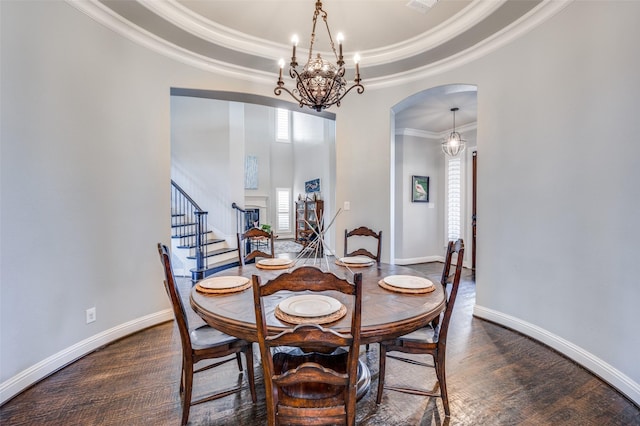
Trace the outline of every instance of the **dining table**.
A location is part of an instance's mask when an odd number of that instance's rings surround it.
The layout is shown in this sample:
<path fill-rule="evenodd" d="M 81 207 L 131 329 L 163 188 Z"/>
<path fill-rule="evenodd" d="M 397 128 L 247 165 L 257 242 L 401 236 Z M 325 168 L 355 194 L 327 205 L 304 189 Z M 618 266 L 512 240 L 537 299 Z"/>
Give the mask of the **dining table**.
<path fill-rule="evenodd" d="M 364 266 L 358 265 L 346 266 L 330 257 L 322 259 L 294 258 L 291 264 L 282 269 L 264 269 L 255 263 L 223 270 L 211 277 L 244 277 L 250 280 L 256 274 L 264 283 L 282 274 L 302 266 L 316 266 L 352 283 L 354 273 L 362 273 L 361 344 L 371 344 L 394 338 L 409 333 L 427 325 L 445 309 L 445 291 L 439 283 L 440 277 L 426 275 L 406 266 L 373 262 Z M 258 342 L 252 287 L 248 284 L 244 286 L 244 290 L 221 294 L 210 294 L 199 291 L 197 284 L 191 289 L 190 302 L 193 309 L 208 325 L 230 335 L 252 342 Z M 269 334 L 275 334 L 295 325 L 276 318 L 276 309 L 280 303 L 294 294 L 284 291 L 275 294 L 264 299 L 265 315 Z M 385 283 L 385 277 L 416 277 L 429 280 L 434 283 L 432 291 L 425 293 L 412 293 L 393 291 Z M 367 392 L 370 384 L 371 376 L 367 366 L 361 362 L 359 367 L 358 390 L 358 399 Z M 351 317 L 349 313 L 341 318 L 324 326 L 342 333 L 350 333 Z M 331 291 L 331 297 L 335 297 L 347 307 L 347 312 L 351 312 L 352 302 L 349 297 Z"/>

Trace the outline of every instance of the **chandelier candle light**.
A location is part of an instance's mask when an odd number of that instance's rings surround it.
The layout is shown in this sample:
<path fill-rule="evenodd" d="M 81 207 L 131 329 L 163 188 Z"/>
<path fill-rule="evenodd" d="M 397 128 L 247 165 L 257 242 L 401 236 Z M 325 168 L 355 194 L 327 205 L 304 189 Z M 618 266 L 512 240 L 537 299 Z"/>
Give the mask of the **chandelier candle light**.
<path fill-rule="evenodd" d="M 295 80 L 295 87 L 291 90 L 286 88 L 282 76 L 285 63 L 281 58 L 279 62 L 280 69 L 278 82 L 274 92 L 278 96 L 284 91 L 288 93 L 299 103 L 300 107 L 307 106 L 319 112 L 333 105 L 340 106 L 340 102 L 348 92 L 355 88 L 360 95 L 365 89 L 360 83 L 359 62 L 360 58 L 358 54 L 354 55 L 355 69 L 355 75 L 354 84 L 347 89 L 343 56 L 343 37 L 341 33 L 337 35 L 338 47 L 338 54 L 336 50 L 327 21 L 327 13 L 323 10 L 321 1 L 316 0 L 308 59 L 306 64 L 299 73 L 297 67 L 296 48 L 299 41 L 297 35 L 292 38 L 293 47 L 289 73 L 290 77 Z M 320 52 L 313 58 L 313 48 L 317 18 L 321 15 L 326 27 L 331 48 L 336 58 L 337 66 L 321 57 Z"/>
<path fill-rule="evenodd" d="M 465 150 L 465 141 L 461 137 L 459 133 L 455 131 L 455 112 L 459 110 L 459 108 L 455 107 L 450 109 L 453 113 L 453 130 L 445 140 L 442 144 L 442 151 L 449 156 L 454 157 L 461 153 Z"/>

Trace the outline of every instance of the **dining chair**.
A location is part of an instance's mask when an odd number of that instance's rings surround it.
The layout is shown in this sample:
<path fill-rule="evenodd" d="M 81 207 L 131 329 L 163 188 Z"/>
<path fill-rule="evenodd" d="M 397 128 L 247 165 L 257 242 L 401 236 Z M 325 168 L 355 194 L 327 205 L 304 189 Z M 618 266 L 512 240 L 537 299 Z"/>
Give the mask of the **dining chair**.
<path fill-rule="evenodd" d="M 377 233 L 366 227 L 362 226 L 350 231 L 345 229 L 344 246 L 344 256 L 356 256 L 361 255 L 369 257 L 375 260 L 379 263 L 381 256 L 381 239 L 382 231 Z M 362 248 L 349 252 L 348 247 L 348 240 L 351 238 L 356 236 L 365 237 L 372 237 L 377 239 L 377 250 L 375 255 L 370 251 L 366 249 Z"/>
<path fill-rule="evenodd" d="M 411 333 L 392 340 L 380 342 L 379 367 L 379 377 L 376 403 L 380 404 L 384 388 L 401 392 L 417 395 L 421 395 L 442 398 L 445 415 L 450 417 L 450 411 L 446 384 L 445 367 L 446 343 L 449 325 L 457 294 L 462 270 L 464 251 L 464 244 L 463 240 L 449 241 L 441 282 L 445 292 L 452 263 L 453 255 L 457 254 L 454 277 L 451 282 L 451 288 L 442 317 L 441 321 L 434 321 L 429 325 Z M 431 391 L 416 388 L 389 386 L 384 384 L 387 357 L 416 365 L 434 367 L 436 374 L 436 383 Z M 411 354 L 422 354 L 432 356 L 433 364 L 387 354 L 394 351 Z"/>
<path fill-rule="evenodd" d="M 309 425 L 340 424 L 355 425 L 357 375 L 360 339 L 362 284 L 362 273 L 354 274 L 353 284 L 329 272 L 323 272 L 314 266 L 303 266 L 288 273 L 284 273 L 262 285 L 261 278 L 255 274 L 252 278 L 257 330 L 264 375 L 268 421 L 269 426 L 284 424 Z M 308 294 L 308 290 L 315 292 L 332 290 L 343 294 L 353 302 L 346 302 L 345 306 L 350 307 L 350 330 L 346 333 L 340 333 L 313 322 L 294 325 L 274 335 L 269 335 L 267 324 L 273 321 L 274 313 L 265 309 L 264 299 L 281 291 Z M 287 352 L 272 352 L 276 347 L 301 348 L 302 355 L 296 357 Z M 334 350 L 337 354 L 326 355 Z"/>
<path fill-rule="evenodd" d="M 243 390 L 240 386 L 214 393 L 192 400 L 192 391 L 194 374 L 222 365 L 235 359 L 241 372 L 242 368 L 240 353 L 244 353 L 249 387 L 253 402 L 256 403 L 256 397 L 253 362 L 253 351 L 251 342 L 241 340 L 223 333 L 207 325 L 201 326 L 190 330 L 184 305 L 177 288 L 170 258 L 170 254 L 166 245 L 158 243 L 158 251 L 164 267 L 165 280 L 164 281 L 165 289 L 170 299 L 180 336 L 182 351 L 182 361 L 180 391 L 182 399 L 182 426 L 187 423 L 191 406 L 221 398 Z M 195 365 L 201 361 L 221 358 L 230 357 L 196 369 Z"/>
<path fill-rule="evenodd" d="M 268 258 L 274 258 L 274 241 L 273 232 L 270 232 L 254 227 L 243 233 L 237 233 L 237 239 L 239 263 L 242 266 L 254 259 L 259 257 Z M 268 253 L 261 250 L 262 246 L 257 246 L 258 241 L 267 245 L 271 249 Z M 256 248 L 251 250 L 255 243 Z"/>

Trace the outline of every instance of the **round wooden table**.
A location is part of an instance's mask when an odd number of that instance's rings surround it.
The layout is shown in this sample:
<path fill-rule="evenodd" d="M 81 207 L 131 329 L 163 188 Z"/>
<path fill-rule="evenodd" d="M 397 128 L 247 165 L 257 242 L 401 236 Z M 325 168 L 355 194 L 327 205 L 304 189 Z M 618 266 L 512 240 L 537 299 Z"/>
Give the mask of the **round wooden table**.
<path fill-rule="evenodd" d="M 361 329 L 361 344 L 374 343 L 404 335 L 425 326 L 445 309 L 445 295 L 438 276 L 426 276 L 408 267 L 386 264 L 376 264 L 366 267 L 348 268 L 335 264 L 331 259 L 329 270 L 339 276 L 353 282 L 353 273 L 362 272 L 362 287 L 363 291 Z M 241 292 L 221 295 L 208 295 L 198 292 L 194 287 L 191 292 L 190 301 L 192 307 L 209 325 L 230 335 L 257 343 L 257 335 L 252 288 Z M 388 275 L 410 275 L 428 278 L 435 284 L 435 291 L 423 294 L 404 294 L 387 290 L 379 286 L 378 282 Z M 274 316 L 275 309 L 279 302 L 291 295 L 287 292 L 281 292 L 265 299 L 265 314 L 269 332 L 276 333 L 284 329 L 291 328 L 292 324 L 282 322 Z M 232 268 L 216 274 L 214 276 L 243 276 L 251 279 L 254 274 L 260 276 L 264 283 L 289 269 L 273 270 L 258 269 L 253 263 L 242 267 Z M 358 393 L 361 397 L 369 388 L 370 376 L 367 366 L 361 363 L 362 375 Z M 345 317 L 331 324 L 325 325 L 341 332 L 349 332 L 351 317 L 348 313 Z M 349 298 L 338 293 L 326 293 L 342 301 L 351 313 L 351 303 Z M 324 270 L 328 270 L 324 261 L 320 267 Z M 303 266 L 304 261 L 300 260 L 296 266 Z M 307 260 L 306 265 L 313 265 L 311 261 Z"/>

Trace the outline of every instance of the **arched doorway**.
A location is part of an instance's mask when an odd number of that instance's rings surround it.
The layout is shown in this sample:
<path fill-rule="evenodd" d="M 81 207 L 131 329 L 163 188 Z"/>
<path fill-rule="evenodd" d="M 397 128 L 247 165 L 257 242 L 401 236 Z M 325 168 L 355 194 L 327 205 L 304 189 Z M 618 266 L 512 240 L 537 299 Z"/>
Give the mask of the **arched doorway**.
<path fill-rule="evenodd" d="M 392 244 L 395 264 L 409 264 L 442 260 L 446 243 L 455 232 L 450 230 L 455 219 L 454 208 L 459 202 L 460 214 L 459 237 L 464 239 L 470 249 L 465 264 L 471 267 L 473 231 L 472 215 L 473 205 L 473 154 L 477 149 L 477 86 L 466 84 L 451 84 L 428 89 L 406 98 L 391 108 L 395 131 L 392 138 L 394 157 L 392 168 L 392 183 L 394 190 Z M 455 129 L 466 139 L 466 150 L 453 159 L 445 155 L 441 149 L 442 140 L 453 130 L 453 118 L 451 110 L 457 106 Z M 428 200 L 411 199 L 415 177 L 428 179 Z M 452 200 L 455 184 L 452 180 L 456 172 L 459 183 L 459 200 Z"/>

